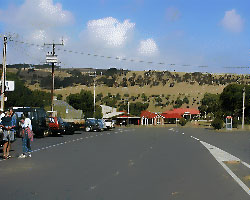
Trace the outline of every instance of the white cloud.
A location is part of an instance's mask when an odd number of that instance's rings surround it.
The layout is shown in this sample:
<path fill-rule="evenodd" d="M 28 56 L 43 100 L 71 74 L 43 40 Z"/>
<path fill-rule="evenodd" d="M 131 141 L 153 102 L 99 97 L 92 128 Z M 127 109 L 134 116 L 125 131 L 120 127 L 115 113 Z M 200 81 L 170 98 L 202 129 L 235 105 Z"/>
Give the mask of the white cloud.
<path fill-rule="evenodd" d="M 77 67 L 106 67 L 115 66 L 119 68 L 128 68 L 137 67 L 138 63 L 135 61 L 131 64 L 127 59 L 131 59 L 139 61 L 144 59 L 144 56 L 151 56 L 158 52 L 158 47 L 153 39 L 142 41 L 134 35 L 135 23 L 127 19 L 122 21 L 113 17 L 109 17 L 98 19 L 94 19 L 87 22 L 84 29 L 80 34 L 79 38 L 71 37 L 69 29 L 74 29 L 74 16 L 68 11 L 63 9 L 61 4 L 56 3 L 52 0 L 25 0 L 23 4 L 19 6 L 13 6 L 3 10 L 0 9 L 0 21 L 4 26 L 6 32 L 13 32 L 18 34 L 17 40 L 38 44 L 50 43 L 52 42 L 59 43 L 63 35 L 66 45 L 63 47 L 56 47 L 56 52 L 62 64 Z M 40 63 L 44 62 L 46 53 L 51 50 L 51 46 L 40 47 L 17 43 L 8 43 L 9 48 L 8 61 L 11 63 Z M 72 50 L 72 52 L 84 52 L 84 54 L 74 53 L 69 53 L 62 50 L 57 50 L 57 48 L 61 49 Z M 113 57 L 108 60 L 107 57 Z M 137 47 L 140 42 L 139 49 Z"/>
<path fill-rule="evenodd" d="M 139 47 L 138 50 L 139 54 L 149 56 L 155 55 L 158 51 L 158 48 L 156 43 L 152 38 L 148 38 L 150 39 L 140 41 Z"/>
<path fill-rule="evenodd" d="M 22 6 L 18 7 L 10 7 L 8 10 L 0 12 L 2 21 L 6 22 L 13 25 L 20 27 L 40 29 L 44 29 L 63 26 L 72 23 L 74 20 L 72 14 L 68 11 L 66 11 L 62 9 L 62 5 L 58 3 L 57 4 L 53 4 L 53 0 L 26 0 Z"/>
<path fill-rule="evenodd" d="M 54 4 L 52 0 L 27 0 L 19 7 L 13 7 L 15 6 L 10 7 L 6 10 L 0 10 L 0 22 L 4 23 L 9 31 L 14 32 L 28 36 L 30 40 L 30 37 L 37 42 L 40 40 L 44 41 L 46 39 L 51 39 L 56 40 L 59 36 L 59 32 L 66 26 L 70 25 L 74 22 L 74 18 L 72 14 L 68 11 L 62 9 L 62 5 L 59 3 Z"/>
<path fill-rule="evenodd" d="M 222 26 L 226 29 L 232 32 L 241 32 L 243 29 L 243 23 L 244 25 L 242 17 L 238 14 L 237 14 L 235 9 L 233 9 L 229 11 L 226 11 L 224 17 L 221 22 Z"/>
<path fill-rule="evenodd" d="M 129 33 L 134 30 L 135 24 L 136 23 L 132 23 L 128 20 L 124 20 L 123 22 L 120 22 L 116 19 L 112 17 L 108 17 L 106 18 L 95 20 L 90 20 L 87 24 L 87 30 L 89 37 L 98 42 L 102 42 L 106 45 L 110 47 L 119 47 L 123 46 L 126 42 L 128 38 Z"/>

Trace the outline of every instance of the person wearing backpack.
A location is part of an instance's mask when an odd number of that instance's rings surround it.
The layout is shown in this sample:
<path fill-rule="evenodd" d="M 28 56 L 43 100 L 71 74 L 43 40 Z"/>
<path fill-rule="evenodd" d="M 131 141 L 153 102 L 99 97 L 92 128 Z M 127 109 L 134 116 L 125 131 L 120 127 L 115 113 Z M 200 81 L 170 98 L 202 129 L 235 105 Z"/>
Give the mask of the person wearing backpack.
<path fill-rule="evenodd" d="M 33 141 L 33 134 L 31 122 L 30 117 L 29 119 L 28 114 L 26 111 L 23 116 L 23 119 L 19 122 L 21 122 L 22 130 L 21 134 L 22 138 L 22 143 L 23 153 L 18 157 L 21 158 L 31 157 L 31 141 Z"/>

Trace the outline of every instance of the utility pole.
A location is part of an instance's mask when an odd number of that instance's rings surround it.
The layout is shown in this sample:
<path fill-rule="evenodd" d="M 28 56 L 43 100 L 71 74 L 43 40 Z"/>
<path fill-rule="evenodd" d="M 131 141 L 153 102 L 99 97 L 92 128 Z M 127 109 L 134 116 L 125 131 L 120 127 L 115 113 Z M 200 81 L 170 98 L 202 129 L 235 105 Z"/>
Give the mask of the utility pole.
<path fill-rule="evenodd" d="M 242 129 L 244 129 L 244 115 L 245 105 L 244 107 L 245 99 L 245 86 L 243 89 L 243 106 L 242 119 Z"/>
<path fill-rule="evenodd" d="M 95 92 L 95 84 L 96 74 L 96 70 L 93 75 L 90 74 L 89 76 L 93 76 L 94 78 L 94 118 L 95 116 L 95 102 L 96 104 L 95 95 L 96 97 Z"/>
<path fill-rule="evenodd" d="M 128 102 L 128 116 L 130 114 L 129 105 L 129 99 Z"/>
<path fill-rule="evenodd" d="M 5 89 L 6 73 L 6 62 L 7 46 L 7 37 L 4 36 L 4 40 L 3 55 L 3 63 L 2 70 L 1 85 L 1 111 L 4 111 L 4 107 L 5 93 Z"/>
<path fill-rule="evenodd" d="M 55 43 L 49 44 L 45 44 L 44 42 L 44 45 L 52 45 L 52 50 L 51 55 L 48 54 L 46 58 L 47 62 L 48 63 L 52 63 L 52 80 L 51 95 L 51 111 L 53 111 L 53 105 L 54 89 L 54 64 L 57 63 L 57 55 L 55 55 L 55 46 L 58 45 L 64 45 L 63 42 L 63 41 L 62 39 L 62 43 L 56 44 Z"/>

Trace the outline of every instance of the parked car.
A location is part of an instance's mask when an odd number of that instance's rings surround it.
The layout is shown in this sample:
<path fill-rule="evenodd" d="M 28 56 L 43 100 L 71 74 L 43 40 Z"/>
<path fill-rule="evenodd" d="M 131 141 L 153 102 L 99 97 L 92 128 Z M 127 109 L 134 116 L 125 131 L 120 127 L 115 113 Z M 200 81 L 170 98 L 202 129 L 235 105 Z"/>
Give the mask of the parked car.
<path fill-rule="evenodd" d="M 107 130 L 106 124 L 104 120 L 102 119 L 97 119 L 97 121 L 101 129 L 102 130 L 100 131 Z"/>
<path fill-rule="evenodd" d="M 103 121 L 105 121 L 105 124 L 107 129 L 111 129 L 115 128 L 114 123 L 112 120 L 107 119 Z"/>
<path fill-rule="evenodd" d="M 67 122 L 62 119 L 62 123 L 64 124 L 65 130 L 65 134 L 74 134 L 75 131 L 79 129 L 78 128 L 73 122 Z"/>
<path fill-rule="evenodd" d="M 27 112 L 32 124 L 32 129 L 34 133 L 35 136 L 47 136 L 49 135 L 49 131 L 48 127 L 46 123 L 47 115 L 45 110 L 44 109 L 44 108 L 26 107 L 14 107 L 13 110 L 17 116 L 17 133 L 16 133 L 19 138 L 20 134 L 21 127 L 19 122 L 22 116 L 23 113 L 24 115 L 24 112 Z"/>
<path fill-rule="evenodd" d="M 59 117 L 54 117 L 50 116 L 49 118 L 48 116 L 48 123 L 49 129 L 52 134 L 64 134 L 66 131 L 65 124 L 64 124 L 62 119 Z"/>
<path fill-rule="evenodd" d="M 86 132 L 93 131 L 101 131 L 101 128 L 97 120 L 97 119 L 92 118 L 88 118 L 85 122 L 85 130 Z"/>

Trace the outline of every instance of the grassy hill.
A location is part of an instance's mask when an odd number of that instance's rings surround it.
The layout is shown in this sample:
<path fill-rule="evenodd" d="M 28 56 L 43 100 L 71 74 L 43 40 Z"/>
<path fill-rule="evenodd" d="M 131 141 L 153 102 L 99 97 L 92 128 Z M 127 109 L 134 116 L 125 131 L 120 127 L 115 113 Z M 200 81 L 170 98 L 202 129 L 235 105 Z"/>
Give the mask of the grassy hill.
<path fill-rule="evenodd" d="M 149 107 L 148 110 L 155 112 L 161 112 L 172 108 L 178 104 L 178 99 L 182 101 L 185 97 L 190 102 L 183 103 L 181 107 L 198 108 L 201 100 L 206 92 L 216 94 L 221 93 L 226 86 L 231 83 L 250 83 L 250 77 L 236 74 L 213 74 L 191 73 L 176 72 L 144 71 L 127 71 L 111 69 L 112 70 L 106 70 L 98 71 L 96 79 L 96 90 L 97 104 L 110 104 L 114 105 L 118 108 L 122 105 L 127 105 L 128 99 L 130 103 L 141 102 L 149 103 Z M 79 93 L 81 89 L 93 91 L 93 77 L 90 77 L 86 70 L 70 69 L 55 70 L 55 75 L 58 87 L 55 91 L 55 95 L 62 94 L 64 101 L 68 95 L 75 93 Z M 28 70 L 24 70 L 8 69 L 18 74 L 20 78 L 26 81 L 26 84 L 31 90 L 38 89 L 50 91 L 50 69 Z M 65 87 L 62 85 L 70 85 Z"/>

